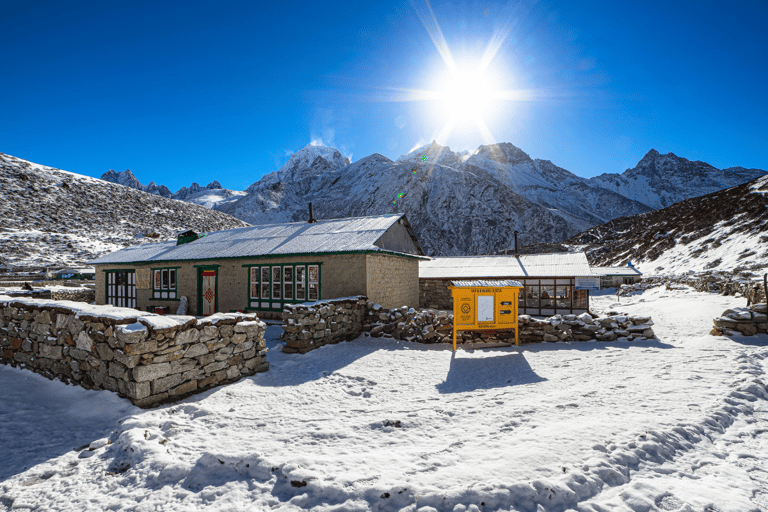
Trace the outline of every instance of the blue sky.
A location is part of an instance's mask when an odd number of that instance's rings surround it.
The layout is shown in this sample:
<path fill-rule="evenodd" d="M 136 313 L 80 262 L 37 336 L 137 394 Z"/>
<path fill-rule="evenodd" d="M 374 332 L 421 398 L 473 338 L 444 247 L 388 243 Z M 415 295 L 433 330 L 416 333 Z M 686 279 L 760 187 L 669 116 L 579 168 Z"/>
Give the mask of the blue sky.
<path fill-rule="evenodd" d="M 645 1 L 641 2 L 433 2 L 430 10 L 424 1 L 364 2 L 276 2 L 6 1 L 2 1 L 0 108 L 0 151 L 31 161 L 97 177 L 108 169 L 131 170 L 145 184 L 153 180 L 175 190 L 194 181 L 205 184 L 217 178 L 227 188 L 242 189 L 278 167 L 313 139 L 338 148 L 354 161 L 376 152 L 393 159 L 438 136 L 455 112 L 441 100 L 399 101 L 413 90 L 441 91 L 452 78 L 433 41 L 436 20 L 461 76 L 472 76 L 491 39 L 501 44 L 483 75 L 496 91 L 526 91 L 522 99 L 488 101 L 481 116 L 488 130 L 483 132 L 472 119 L 462 118 L 441 142 L 456 150 L 473 149 L 489 140 L 512 143 L 529 153 L 585 177 L 631 168 L 651 148 L 722 167 L 739 166 L 768 169 L 768 30 L 768 2 Z"/>

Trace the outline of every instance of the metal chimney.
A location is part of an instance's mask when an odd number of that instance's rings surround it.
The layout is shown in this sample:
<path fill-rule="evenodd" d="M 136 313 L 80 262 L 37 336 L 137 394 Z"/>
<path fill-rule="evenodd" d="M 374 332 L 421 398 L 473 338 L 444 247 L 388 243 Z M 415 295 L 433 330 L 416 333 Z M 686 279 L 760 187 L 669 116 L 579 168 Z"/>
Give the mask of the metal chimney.
<path fill-rule="evenodd" d="M 514 249 L 515 257 L 519 257 L 518 247 L 518 243 L 517 238 L 518 232 L 516 229 L 514 232 L 514 238 L 515 242 Z"/>
<path fill-rule="evenodd" d="M 315 218 L 314 220 L 313 213 L 312 204 L 310 201 L 309 206 L 309 218 L 308 223 L 315 223 L 317 222 Z"/>

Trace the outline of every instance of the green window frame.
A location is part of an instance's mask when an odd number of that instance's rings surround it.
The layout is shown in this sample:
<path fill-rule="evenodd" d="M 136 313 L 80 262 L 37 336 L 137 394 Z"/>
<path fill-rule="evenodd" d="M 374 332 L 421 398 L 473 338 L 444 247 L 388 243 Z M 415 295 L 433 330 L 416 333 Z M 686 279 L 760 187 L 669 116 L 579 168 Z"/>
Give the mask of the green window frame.
<path fill-rule="evenodd" d="M 273 263 L 261 265 L 243 265 L 247 273 L 246 310 L 257 310 L 282 311 L 285 304 L 291 304 L 316 301 L 321 300 L 321 262 L 300 262 L 298 263 Z"/>
<path fill-rule="evenodd" d="M 152 295 L 150 300 L 158 301 L 179 301 L 180 299 L 178 292 L 178 277 L 180 266 L 173 267 L 151 268 L 152 290 Z"/>
<path fill-rule="evenodd" d="M 105 304 L 113 305 L 117 307 L 136 308 L 137 303 L 135 281 L 135 269 L 110 269 L 105 271 Z"/>

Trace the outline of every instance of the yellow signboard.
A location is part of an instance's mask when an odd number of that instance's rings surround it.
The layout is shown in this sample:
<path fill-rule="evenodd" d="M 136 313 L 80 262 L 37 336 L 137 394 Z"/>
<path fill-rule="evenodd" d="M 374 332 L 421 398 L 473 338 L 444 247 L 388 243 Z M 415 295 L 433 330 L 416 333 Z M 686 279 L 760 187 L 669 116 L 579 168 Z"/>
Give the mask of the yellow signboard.
<path fill-rule="evenodd" d="M 456 350 L 457 331 L 464 330 L 508 329 L 512 327 L 515 331 L 515 344 L 519 346 L 518 319 L 518 300 L 519 290 L 523 287 L 513 286 L 487 287 L 480 286 L 450 286 L 453 298 L 454 310 L 453 349 Z"/>

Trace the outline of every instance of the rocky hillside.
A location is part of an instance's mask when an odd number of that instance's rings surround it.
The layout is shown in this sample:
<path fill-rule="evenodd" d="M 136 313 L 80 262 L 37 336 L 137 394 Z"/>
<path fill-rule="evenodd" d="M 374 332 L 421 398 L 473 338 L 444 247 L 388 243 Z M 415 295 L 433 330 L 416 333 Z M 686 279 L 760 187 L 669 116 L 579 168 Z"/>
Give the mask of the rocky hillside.
<path fill-rule="evenodd" d="M 763 271 L 768 261 L 768 176 L 763 176 L 750 182 L 700 197 L 685 200 L 662 209 L 634 216 L 619 218 L 576 235 L 566 243 L 585 246 L 591 264 L 599 266 L 624 265 L 629 261 L 646 274 L 677 274 L 690 271 L 719 270 L 750 270 Z"/>
<path fill-rule="evenodd" d="M 209 208 L 215 208 L 244 196 L 246 192 L 224 189 L 218 181 L 214 181 L 203 187 L 195 182 L 189 187 L 183 187 L 173 194 L 165 185 L 156 185 L 153 180 L 147 185 L 142 185 L 130 170 L 119 172 L 110 170 L 101 176 L 102 180 L 126 186 L 138 190 L 168 198 L 190 202 Z"/>
<path fill-rule="evenodd" d="M 101 254 L 146 241 L 148 236 L 155 240 L 170 240 L 178 231 L 189 229 L 205 232 L 240 227 L 248 224 L 223 213 L 192 204 L 169 199 L 104 181 L 32 163 L 0 152 L 0 260 L 26 266 L 80 265 Z"/>
<path fill-rule="evenodd" d="M 683 200 L 704 195 L 745 183 L 767 174 L 764 170 L 736 167 L 720 170 L 704 162 L 687 160 L 670 153 L 662 155 L 652 148 L 640 161 L 637 166 L 620 174 L 604 174 L 587 180 L 591 185 L 601 187 L 642 203 L 653 209 L 664 208 Z"/>

